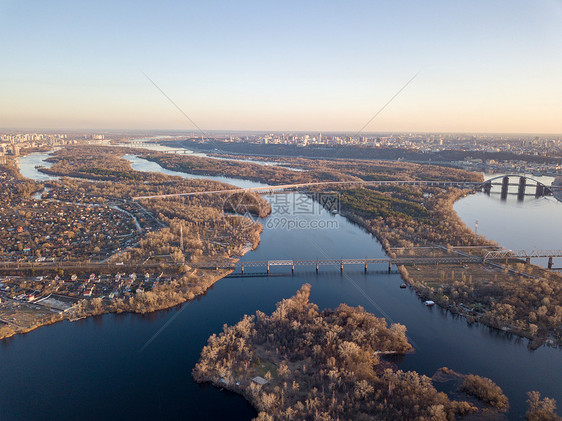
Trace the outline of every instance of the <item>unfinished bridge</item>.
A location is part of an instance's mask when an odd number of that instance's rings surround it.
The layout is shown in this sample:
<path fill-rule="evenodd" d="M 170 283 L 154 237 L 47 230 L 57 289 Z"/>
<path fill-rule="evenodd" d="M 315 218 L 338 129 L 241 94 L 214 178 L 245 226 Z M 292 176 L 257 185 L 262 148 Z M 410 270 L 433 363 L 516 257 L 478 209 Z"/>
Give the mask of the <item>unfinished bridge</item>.
<path fill-rule="evenodd" d="M 553 190 L 557 190 L 561 187 L 553 186 L 547 186 L 541 182 L 531 177 L 511 174 L 494 177 L 480 184 L 479 189 L 489 195 L 493 186 L 501 186 L 500 197 L 505 200 L 509 192 L 509 187 L 513 186 L 517 187 L 517 193 L 518 200 L 523 200 L 526 195 L 531 195 L 535 197 L 552 196 L 553 194 Z M 527 188 L 534 188 L 534 191 L 527 193 Z M 516 182 L 511 181 L 514 178 Z"/>

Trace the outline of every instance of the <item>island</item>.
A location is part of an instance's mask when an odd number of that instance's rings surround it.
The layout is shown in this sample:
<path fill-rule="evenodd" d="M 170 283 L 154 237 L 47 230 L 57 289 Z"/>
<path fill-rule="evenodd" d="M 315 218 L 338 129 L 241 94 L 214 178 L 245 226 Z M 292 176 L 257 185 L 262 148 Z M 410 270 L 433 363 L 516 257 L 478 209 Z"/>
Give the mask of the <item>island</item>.
<path fill-rule="evenodd" d="M 412 351 L 406 335 L 406 328 L 399 324 L 388 325 L 384 319 L 378 318 L 359 307 L 352 307 L 342 304 L 334 310 L 319 311 L 318 306 L 310 302 L 311 285 L 305 283 L 294 297 L 280 301 L 271 316 L 258 311 L 255 316 L 246 316 L 234 326 L 225 325 L 221 333 L 210 337 L 193 372 L 194 379 L 199 382 L 207 382 L 245 396 L 259 412 L 257 420 L 374 420 L 421 419 L 450 421 L 456 417 L 479 414 L 479 418 L 497 416 L 508 409 L 510 403 L 499 387 L 489 379 L 473 375 L 462 375 L 446 368 L 440 369 L 432 379 L 416 372 L 399 370 L 385 356 L 402 355 Z M 458 387 L 448 395 L 437 390 L 435 384 L 451 381 L 458 381 Z"/>

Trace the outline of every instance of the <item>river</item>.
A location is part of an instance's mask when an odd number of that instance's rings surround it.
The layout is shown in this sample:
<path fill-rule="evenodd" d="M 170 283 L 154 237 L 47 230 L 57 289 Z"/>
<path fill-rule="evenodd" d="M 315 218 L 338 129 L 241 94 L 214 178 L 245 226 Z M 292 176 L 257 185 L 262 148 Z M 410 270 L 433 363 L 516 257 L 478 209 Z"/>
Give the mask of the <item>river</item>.
<path fill-rule="evenodd" d="M 45 161 L 51 154 L 50 152 L 35 152 L 23 157 L 18 159 L 17 163 L 20 169 L 20 172 L 24 177 L 32 179 L 39 182 L 49 180 L 55 180 L 59 178 L 59 177 L 49 175 L 38 171 L 36 167 L 43 166 L 41 167 L 49 168 L 53 165 L 52 163 Z"/>
<path fill-rule="evenodd" d="M 542 197 L 537 199 L 532 196 L 526 196 L 524 201 L 518 201 L 516 194 L 509 194 L 505 202 L 500 199 L 499 186 L 494 186 L 489 196 L 483 193 L 476 193 L 468 196 L 456 202 L 454 208 L 465 224 L 474 230 L 477 222 L 477 232 L 489 239 L 496 241 L 503 247 L 514 250 L 562 250 L 562 203 L 553 197 Z M 553 177 L 532 177 L 548 186 L 552 183 Z M 548 259 L 533 259 L 532 263 L 546 266 Z M 562 267 L 562 259 L 554 259 L 554 267 Z M 510 193 L 515 193 L 518 187 L 510 187 Z M 485 179 L 489 179 L 493 175 L 484 174 Z M 530 193 L 534 192 L 534 188 L 530 188 Z"/>
<path fill-rule="evenodd" d="M 562 353 L 546 346 L 530 352 L 526 340 L 480 325 L 468 326 L 464 320 L 437 307 L 427 308 L 410 289 L 399 289 L 400 275 L 377 273 L 374 265 L 366 275 L 361 267 L 346 267 L 342 275 L 337 268 L 321 268 L 318 276 L 313 268 L 297 267 L 294 275 L 284 270 L 269 277 L 226 278 L 218 282 L 203 296 L 175 308 L 146 315 L 106 315 L 73 323 L 63 322 L 3 341 L 0 347 L 0 419 L 133 419 L 144 418 L 206 420 L 224 419 L 249 420 L 256 413 L 242 397 L 191 381 L 191 371 L 208 337 L 220 331 L 224 323 L 231 324 L 256 311 L 272 312 L 277 301 L 290 296 L 305 282 L 312 283 L 311 300 L 323 308 L 334 308 L 340 303 L 363 306 L 376 315 L 405 325 L 416 353 L 406 355 L 398 365 L 402 370 L 414 370 L 430 376 L 440 367 L 445 366 L 464 373 L 473 373 L 492 378 L 504 391 L 511 402 L 510 419 L 521 419 L 525 410 L 526 391 L 537 390 L 562 404 L 562 390 L 557 373 L 562 372 Z M 259 247 L 241 258 L 246 261 L 270 259 L 309 258 L 384 257 L 384 251 L 377 241 L 360 227 L 317 207 L 307 208 L 307 197 L 297 193 L 268 196 L 275 213 L 262 221 L 265 227 Z M 155 170 L 154 163 L 131 157 L 137 169 Z M 278 223 L 282 219 L 305 221 L 293 229 Z M 247 180 L 229 180 L 245 187 Z"/>
<path fill-rule="evenodd" d="M 302 171 L 304 169 L 292 167 L 289 163 L 277 161 L 265 161 L 261 160 L 244 158 L 222 157 L 217 154 L 213 155 L 209 155 L 203 152 L 198 152 L 184 147 L 180 149 L 182 154 L 219 160 L 225 160 L 239 162 L 245 162 L 268 166 L 280 166 L 293 171 Z M 135 143 L 130 147 L 152 150 L 152 151 L 163 152 L 178 153 L 179 147 L 170 147 L 156 142 L 172 139 L 174 138 L 171 136 L 155 136 L 157 137 L 130 139 L 130 141 Z M 126 143 L 121 143 L 116 146 L 129 147 L 130 145 Z"/>

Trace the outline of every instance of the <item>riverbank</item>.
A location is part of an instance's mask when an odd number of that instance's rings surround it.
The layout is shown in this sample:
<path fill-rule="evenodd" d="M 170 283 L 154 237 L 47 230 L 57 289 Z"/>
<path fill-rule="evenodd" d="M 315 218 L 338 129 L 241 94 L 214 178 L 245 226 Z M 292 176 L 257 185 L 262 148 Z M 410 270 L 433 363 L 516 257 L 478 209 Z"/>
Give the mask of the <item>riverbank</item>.
<path fill-rule="evenodd" d="M 535 265 L 524 265 L 513 259 L 504 265 L 468 265 L 464 264 L 410 267 L 400 269 L 405 281 L 409 282 L 423 299 L 432 299 L 441 306 L 467 318 L 468 323 L 477 322 L 530 339 L 533 349 L 544 343 L 562 345 L 562 293 L 558 274 L 546 271 Z M 335 189 L 344 215 L 362 226 L 381 242 L 387 255 L 396 255 L 394 248 L 404 248 L 406 253 L 416 255 L 415 246 L 440 246 L 440 253 L 452 246 L 481 246 L 480 257 L 486 250 L 498 248 L 498 244 L 473 233 L 453 210 L 453 203 L 471 192 L 457 189 L 444 190 L 427 186 L 413 187 L 396 186 L 373 189 Z M 320 181 L 330 170 L 331 178 L 336 174 L 339 179 L 383 180 L 387 179 L 422 180 L 482 180 L 482 175 L 459 170 L 445 169 L 424 165 L 370 161 L 361 161 L 350 163 L 315 161 L 298 158 L 287 158 L 287 162 L 310 170 L 306 174 Z M 190 158 L 154 154 L 151 158 L 166 168 L 189 172 L 199 163 Z M 470 248 L 463 251 L 447 251 L 450 257 L 459 257 L 463 253 L 477 253 Z M 257 173 L 254 178 L 263 182 L 265 175 Z M 279 182 L 286 181 L 279 172 Z M 291 179 L 305 176 L 292 174 Z M 236 167 L 236 174 L 241 175 L 240 169 Z M 276 168 L 269 168 L 268 172 L 275 172 Z"/>
<path fill-rule="evenodd" d="M 502 331 L 512 333 L 530 339 L 530 348 L 535 349 L 545 343 L 562 346 L 562 291 L 559 274 L 534 265 L 522 263 L 514 258 L 503 263 L 439 263 L 400 266 L 399 270 L 404 281 L 412 286 L 422 300 L 430 300 L 453 313 L 465 317 L 468 323 L 479 322 Z M 378 239 L 387 254 L 392 257 L 464 257 L 472 255 L 480 259 L 488 251 L 496 248 L 498 244 L 475 234 L 462 221 L 453 209 L 453 204 L 468 193 L 461 190 L 452 190 L 435 195 L 432 204 L 426 203 L 432 218 L 437 224 L 419 223 L 414 221 L 396 220 L 391 225 L 379 218 L 369 218 L 368 212 L 356 208 L 353 203 L 342 202 L 342 214 L 365 229 Z M 443 245 L 443 239 L 457 239 Z M 452 248 L 451 243 L 457 247 Z"/>
<path fill-rule="evenodd" d="M 36 329 L 66 320 L 72 321 L 89 317 L 113 313 L 117 314 L 126 313 L 145 314 L 168 309 L 184 303 L 204 294 L 217 282 L 230 274 L 233 270 L 219 269 L 215 270 L 209 269 L 195 269 L 191 273 L 180 278 L 168 285 L 159 287 L 152 291 L 137 293 L 124 300 L 117 299 L 111 300 L 105 298 L 83 299 L 67 311 L 37 320 L 30 326 L 23 327 L 0 322 L 0 340 L 9 338 L 15 335 L 31 332 Z M 245 253 L 252 250 L 255 248 L 246 248 Z"/>
<path fill-rule="evenodd" d="M 381 354 L 403 354 L 413 350 L 405 334 L 407 328 L 397 323 L 389 326 L 383 318 L 377 318 L 360 307 L 352 307 L 342 304 L 334 310 L 319 311 L 317 306 L 309 301 L 311 286 L 305 283 L 293 297 L 279 302 L 271 317 L 259 311 L 253 316 L 246 316 L 234 326 L 225 326 L 222 333 L 210 337 L 192 374 L 197 382 L 208 382 L 242 395 L 259 411 L 257 420 L 326 419 L 420 419 L 445 420 L 469 414 L 491 415 L 507 411 L 509 406 L 507 397 L 491 380 L 477 376 L 457 376 L 463 381 L 456 393 L 460 400 L 452 400 L 444 393 L 438 392 L 431 379 L 414 371 L 402 372 L 393 364 L 381 358 Z M 461 396 L 463 391 L 474 398 L 470 403 L 467 395 Z M 442 367 L 442 372 L 455 373 Z"/>

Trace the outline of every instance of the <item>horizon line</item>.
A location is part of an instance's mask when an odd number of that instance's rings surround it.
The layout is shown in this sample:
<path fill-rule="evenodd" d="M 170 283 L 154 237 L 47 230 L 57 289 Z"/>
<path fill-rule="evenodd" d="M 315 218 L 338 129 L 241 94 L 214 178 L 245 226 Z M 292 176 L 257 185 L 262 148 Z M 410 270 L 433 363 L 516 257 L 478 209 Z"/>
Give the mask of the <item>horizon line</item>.
<path fill-rule="evenodd" d="M 205 129 L 205 133 L 212 134 L 219 133 L 223 134 L 230 133 L 253 133 L 258 134 L 262 133 L 266 134 L 304 133 L 309 134 L 313 133 L 332 134 L 339 134 L 348 135 L 354 137 L 359 136 L 383 134 L 452 134 L 475 135 L 514 135 L 537 136 L 562 136 L 562 132 L 557 133 L 553 132 L 516 132 L 472 131 L 445 131 L 387 130 L 367 131 L 357 135 L 354 130 L 318 130 L 314 129 L 296 130 L 244 129 Z M 105 132 L 109 133 L 114 132 L 175 132 L 182 133 L 186 135 L 197 131 L 196 129 L 150 128 L 152 129 L 130 128 L 67 128 L 59 127 L 55 128 L 35 127 L 7 127 L 0 128 L 0 132 L 11 131 L 34 131 L 53 132 L 57 131 L 62 132 L 84 132 L 88 133 L 93 132 L 101 133 Z M 202 137 L 199 135 L 193 137 Z"/>

